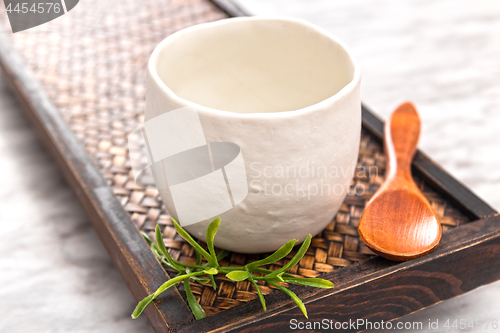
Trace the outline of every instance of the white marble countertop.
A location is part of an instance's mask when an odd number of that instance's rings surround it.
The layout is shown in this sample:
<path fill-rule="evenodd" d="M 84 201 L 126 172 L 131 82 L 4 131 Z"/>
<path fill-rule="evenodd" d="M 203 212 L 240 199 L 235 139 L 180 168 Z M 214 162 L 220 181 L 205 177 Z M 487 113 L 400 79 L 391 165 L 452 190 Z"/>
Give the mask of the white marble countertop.
<path fill-rule="evenodd" d="M 345 41 L 362 67 L 362 100 L 384 119 L 401 101 L 412 100 L 419 109 L 423 124 L 420 148 L 494 207 L 500 210 L 500 167 L 500 0 L 477 0 L 473 2 L 464 0 L 405 1 L 389 0 L 308 0 L 239 0 L 252 13 L 267 15 L 286 15 L 303 18 L 324 27 Z M 0 332 L 151 332 L 146 319 L 130 320 L 130 314 L 136 304 L 94 232 L 58 171 L 40 145 L 5 87 L 0 85 Z M 402 322 L 455 319 L 481 320 L 500 319 L 500 281 L 403 318 Z M 500 332 L 492 329 L 480 332 Z"/>
<path fill-rule="evenodd" d="M 104 248 L 52 160 L 44 150 L 22 114 L 19 106 L 0 79 L 0 332 L 11 333 L 39 332 L 44 333 L 83 332 L 87 333 L 106 332 L 112 333 L 153 332 L 144 316 L 132 321 L 130 316 L 136 304 Z"/>

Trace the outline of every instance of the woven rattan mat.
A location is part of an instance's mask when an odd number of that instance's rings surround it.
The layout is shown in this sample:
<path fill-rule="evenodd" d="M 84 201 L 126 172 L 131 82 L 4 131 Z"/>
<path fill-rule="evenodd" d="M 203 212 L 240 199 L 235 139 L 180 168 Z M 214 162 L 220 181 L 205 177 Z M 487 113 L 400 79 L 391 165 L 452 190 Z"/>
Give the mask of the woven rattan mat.
<path fill-rule="evenodd" d="M 13 35 L 13 42 L 43 85 L 47 93 L 105 178 L 137 228 L 152 234 L 157 222 L 162 226 L 166 244 L 174 258 L 189 262 L 195 261 L 195 255 L 191 249 L 176 233 L 167 213 L 162 206 L 158 193 L 154 188 L 144 189 L 137 186 L 132 177 L 126 146 L 126 137 L 142 120 L 145 101 L 145 69 L 149 56 L 156 45 L 169 34 L 192 25 L 224 18 L 227 16 L 208 0 L 111 0 L 104 1 L 86 0 L 66 15 L 35 29 Z M 358 164 L 368 170 L 372 166 L 378 167 L 378 173 L 357 172 L 352 183 L 351 191 L 357 183 L 367 190 L 363 195 L 349 195 L 337 215 L 326 229 L 312 241 L 311 247 L 298 266 L 292 269 L 291 273 L 309 277 L 314 277 L 368 258 L 374 254 L 358 239 L 357 226 L 365 204 L 384 180 L 386 160 L 380 142 L 363 131 Z M 257 297 L 252 285 L 246 281 L 237 283 L 219 278 L 217 290 L 197 284 L 191 286 L 208 315 L 232 307 Z M 444 231 L 469 221 L 464 215 L 421 180 L 417 179 L 418 184 L 431 203 L 441 221 Z M 222 264 L 243 265 L 248 261 L 257 259 L 259 255 L 245 255 L 233 253 Z M 5 11 L 0 11 L 0 23 L 9 29 Z M 271 288 L 263 286 L 264 294 L 272 292 Z"/>

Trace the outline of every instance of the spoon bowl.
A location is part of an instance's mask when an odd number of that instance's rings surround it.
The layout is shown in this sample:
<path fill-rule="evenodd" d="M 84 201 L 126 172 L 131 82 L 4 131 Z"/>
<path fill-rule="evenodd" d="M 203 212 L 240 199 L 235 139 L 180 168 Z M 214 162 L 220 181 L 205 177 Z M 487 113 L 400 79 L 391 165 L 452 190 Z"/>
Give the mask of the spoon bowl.
<path fill-rule="evenodd" d="M 413 180 L 411 173 L 411 162 L 415 153 L 420 131 L 420 121 L 417 111 L 411 103 L 404 103 L 391 116 L 384 129 L 384 147 L 388 157 L 387 176 L 386 180 L 374 196 L 368 203 L 362 215 L 358 229 L 360 237 L 369 248 L 376 253 L 388 259 L 402 261 L 418 258 L 432 251 L 439 243 L 442 232 L 438 219 L 429 202 L 423 195 Z"/>

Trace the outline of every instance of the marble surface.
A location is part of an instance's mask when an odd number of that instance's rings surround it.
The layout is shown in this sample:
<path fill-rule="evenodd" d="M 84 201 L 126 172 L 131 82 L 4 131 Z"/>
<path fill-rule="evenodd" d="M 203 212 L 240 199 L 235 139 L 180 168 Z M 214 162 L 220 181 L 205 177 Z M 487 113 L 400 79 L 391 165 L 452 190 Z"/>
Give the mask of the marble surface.
<path fill-rule="evenodd" d="M 500 1 L 494 0 L 434 0 L 430 1 L 414 0 L 409 1 L 387 0 L 308 0 L 238 0 L 239 4 L 253 14 L 264 15 L 282 15 L 305 19 L 322 27 L 341 38 L 349 47 L 362 69 L 361 97 L 364 103 L 385 119 L 399 103 L 407 100 L 415 102 L 422 119 L 422 131 L 419 147 L 432 158 L 496 209 L 500 210 L 500 90 Z M 500 320 L 500 281 L 403 318 L 402 322 L 420 321 L 427 324 L 429 319 L 443 323 L 448 319 L 463 319 L 484 322 L 495 319 Z M 440 330 L 421 330 L 433 332 L 464 332 L 473 330 L 443 329 L 442 325 Z M 494 329 L 490 326 L 476 331 L 483 332 L 499 332 L 500 328 Z"/>
<path fill-rule="evenodd" d="M 59 172 L 22 115 L 18 105 L 0 79 L 0 332 L 11 333 L 38 332 L 124 332 L 153 332 L 144 316 L 134 320 L 130 318 L 135 302 L 108 255 Z"/>
<path fill-rule="evenodd" d="M 362 100 L 384 119 L 401 101 L 410 100 L 415 102 L 422 116 L 423 126 L 420 148 L 496 208 L 500 210 L 500 167 L 500 10 L 500 2 L 496 0 L 477 0 L 472 4 L 465 0 L 402 1 L 392 0 L 308 0 L 239 0 L 252 12 L 265 15 L 286 15 L 304 18 L 333 32 L 348 44 L 363 70 Z M 143 317 L 133 321 L 129 315 L 136 304 L 65 183 L 22 116 L 18 107 L 4 86 L 0 84 L 0 332 L 150 332 L 151 328 Z M 500 319 L 500 281 L 404 318 L 402 322 L 455 319 L 479 320 Z M 452 329 L 432 332 L 466 332 Z M 489 328 L 479 332 L 500 332 Z"/>

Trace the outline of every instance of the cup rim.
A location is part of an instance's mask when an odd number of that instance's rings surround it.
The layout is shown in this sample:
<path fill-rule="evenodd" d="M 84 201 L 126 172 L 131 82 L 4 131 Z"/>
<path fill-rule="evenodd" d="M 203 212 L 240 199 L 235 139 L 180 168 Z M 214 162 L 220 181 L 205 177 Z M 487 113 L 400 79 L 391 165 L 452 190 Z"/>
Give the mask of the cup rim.
<path fill-rule="evenodd" d="M 275 16 L 262 16 L 258 17 L 241 17 L 229 18 L 216 21 L 199 24 L 183 29 L 172 34 L 167 37 L 158 44 L 153 51 L 148 62 L 147 69 L 156 86 L 160 88 L 168 97 L 182 105 L 195 107 L 200 112 L 211 114 L 221 117 L 229 117 L 250 119 L 267 118 L 285 118 L 299 116 L 314 111 L 339 100 L 353 91 L 359 84 L 361 76 L 361 71 L 359 66 L 352 56 L 348 47 L 337 37 L 331 34 L 325 30 L 305 20 L 294 18 Z M 354 71 L 352 80 L 336 93 L 329 97 L 321 101 L 299 109 L 275 112 L 263 112 L 241 113 L 216 109 L 202 105 L 181 97 L 174 93 L 159 76 L 156 69 L 156 61 L 161 50 L 174 38 L 178 38 L 184 34 L 214 26 L 231 24 L 236 21 L 271 21 L 286 22 L 301 25 L 331 40 L 336 43 L 346 52 L 353 64 Z"/>

